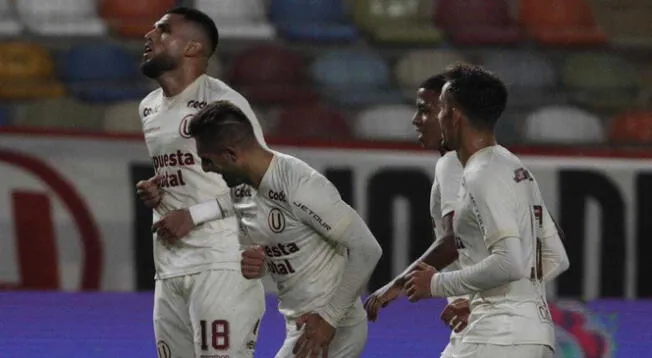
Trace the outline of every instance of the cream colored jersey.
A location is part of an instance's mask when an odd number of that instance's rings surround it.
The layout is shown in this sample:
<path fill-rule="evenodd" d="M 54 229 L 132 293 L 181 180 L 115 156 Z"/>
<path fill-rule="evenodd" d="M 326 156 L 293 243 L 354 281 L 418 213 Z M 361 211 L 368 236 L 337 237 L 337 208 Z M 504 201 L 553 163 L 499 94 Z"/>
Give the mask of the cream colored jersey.
<path fill-rule="evenodd" d="M 481 149 L 469 159 L 464 169 L 459 202 L 454 218 L 454 230 L 458 238 L 459 265 L 466 267 L 476 264 L 489 256 L 489 248 L 501 239 L 512 237 L 520 239 L 522 263 L 527 265 L 527 276 L 511 283 L 471 295 L 471 312 L 463 343 L 485 343 L 502 345 L 523 344 L 541 344 L 555 347 L 555 333 L 545 297 L 545 287 L 541 280 L 541 237 L 547 237 L 555 234 L 555 227 L 546 209 L 536 180 L 518 158 L 502 146 L 497 145 Z"/>
<path fill-rule="evenodd" d="M 430 205 L 430 211 L 434 229 L 435 235 L 437 241 L 443 238 L 445 234 L 442 227 L 443 217 L 454 211 L 458 198 L 463 169 L 455 151 L 449 151 L 438 159 L 435 168 L 435 174 L 431 190 Z M 460 267 L 457 259 L 443 270 L 448 271 L 458 270 Z M 457 339 L 461 334 L 451 330 L 451 342 Z M 461 297 L 447 297 L 448 304 Z"/>
<path fill-rule="evenodd" d="M 154 212 L 154 222 L 169 211 L 185 208 L 213 199 L 228 192 L 228 188 L 219 174 L 203 172 L 201 165 L 201 161 L 197 154 L 194 139 L 189 136 L 188 125 L 193 115 L 209 103 L 219 100 L 228 100 L 242 110 L 252 123 L 255 135 L 261 144 L 265 145 L 261 127 L 247 100 L 223 82 L 207 75 L 202 75 L 178 95 L 166 98 L 160 88 L 152 92 L 142 100 L 139 110 L 146 142 L 156 173 L 165 176 L 160 185 L 163 194 L 161 203 Z M 165 278 L 197 272 L 212 268 L 227 268 L 240 269 L 239 245 L 237 220 L 233 217 L 228 219 L 211 221 L 197 226 L 185 237 L 171 245 L 154 237 L 154 259 L 157 278 Z"/>
<path fill-rule="evenodd" d="M 331 182 L 304 162 L 294 157 L 276 152 L 257 190 L 245 185 L 234 188 L 232 192 L 234 205 L 241 222 L 245 244 L 262 245 L 265 251 L 267 273 L 271 275 L 278 288 L 279 310 L 288 320 L 293 320 L 305 313 L 316 311 L 328 303 L 339 284 L 347 261 L 347 253 L 344 247 L 330 238 L 339 236 L 350 224 L 349 208 Z M 366 317 L 359 296 L 338 325 L 347 326 L 358 323 Z"/>

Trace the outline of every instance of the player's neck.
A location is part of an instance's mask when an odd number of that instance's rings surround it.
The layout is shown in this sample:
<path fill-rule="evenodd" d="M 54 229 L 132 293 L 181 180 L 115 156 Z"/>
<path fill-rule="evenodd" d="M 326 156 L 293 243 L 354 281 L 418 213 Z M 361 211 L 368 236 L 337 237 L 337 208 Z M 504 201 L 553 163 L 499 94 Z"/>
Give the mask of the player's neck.
<path fill-rule="evenodd" d="M 194 66 L 179 66 L 175 70 L 167 72 L 160 76 L 156 79 L 162 89 L 165 96 L 168 97 L 174 97 L 182 92 L 199 77 L 206 72 Z"/>
<path fill-rule="evenodd" d="M 250 153 L 248 163 L 250 163 L 247 171 L 249 174 L 249 182 L 254 188 L 258 189 L 260 185 L 263 178 L 267 172 L 271 164 L 274 154 L 271 152 L 263 148 L 257 148 Z"/>
<path fill-rule="evenodd" d="M 492 133 L 473 131 L 475 132 L 470 135 L 463 137 L 462 144 L 457 151 L 458 157 L 463 166 L 465 166 L 470 158 L 477 152 L 487 147 L 492 146 L 497 144 L 495 137 Z"/>

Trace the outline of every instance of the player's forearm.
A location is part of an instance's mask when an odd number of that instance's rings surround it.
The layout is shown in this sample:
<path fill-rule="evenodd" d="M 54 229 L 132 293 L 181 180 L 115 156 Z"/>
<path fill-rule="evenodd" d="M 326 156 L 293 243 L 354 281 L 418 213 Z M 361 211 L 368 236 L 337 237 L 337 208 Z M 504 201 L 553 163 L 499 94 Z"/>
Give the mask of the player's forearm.
<path fill-rule="evenodd" d="M 519 239 L 515 237 L 508 237 L 497 242 L 492 246 L 490 255 L 476 264 L 457 271 L 436 273 L 431 280 L 431 293 L 433 297 L 442 297 L 457 296 L 469 294 L 495 288 L 520 279 L 526 276 L 526 269 L 519 255 L 521 251 L 521 247 Z"/>
<path fill-rule="evenodd" d="M 362 219 L 352 210 L 353 219 L 346 229 L 342 233 L 340 238 L 333 238 L 346 246 L 348 250 L 347 262 L 342 274 L 342 278 L 339 285 L 328 304 L 319 311 L 319 314 L 330 324 L 335 328 L 357 298 L 358 298 L 372 273 L 382 254 L 382 249 Z"/>
<path fill-rule="evenodd" d="M 393 280 L 400 285 L 405 281 L 405 276 L 416 268 L 419 262 L 423 262 L 434 267 L 438 270 L 441 270 L 448 266 L 458 258 L 458 253 L 456 248 L 454 236 L 447 236 L 433 243 L 420 258 L 415 261 Z"/>
<path fill-rule="evenodd" d="M 554 236 L 543 239 L 542 246 L 542 264 L 543 274 L 542 278 L 545 283 L 553 280 L 569 268 L 570 263 L 565 249 L 559 235 L 554 235 Z"/>
<path fill-rule="evenodd" d="M 230 193 L 226 193 L 215 198 L 201 203 L 199 203 L 189 207 L 189 211 L 195 226 L 207 222 L 226 218 L 235 215 L 235 213 L 230 195 Z"/>

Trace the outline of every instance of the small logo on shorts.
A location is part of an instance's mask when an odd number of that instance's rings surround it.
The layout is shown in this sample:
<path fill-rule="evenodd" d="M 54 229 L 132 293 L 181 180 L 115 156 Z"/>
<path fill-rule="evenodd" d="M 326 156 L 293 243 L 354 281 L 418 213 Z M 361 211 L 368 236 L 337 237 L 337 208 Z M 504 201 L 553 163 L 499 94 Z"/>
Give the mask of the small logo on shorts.
<path fill-rule="evenodd" d="M 170 358 L 172 357 L 170 348 L 169 347 L 166 342 L 162 341 L 164 340 L 159 340 L 156 345 L 157 347 L 157 354 L 158 358 Z"/>

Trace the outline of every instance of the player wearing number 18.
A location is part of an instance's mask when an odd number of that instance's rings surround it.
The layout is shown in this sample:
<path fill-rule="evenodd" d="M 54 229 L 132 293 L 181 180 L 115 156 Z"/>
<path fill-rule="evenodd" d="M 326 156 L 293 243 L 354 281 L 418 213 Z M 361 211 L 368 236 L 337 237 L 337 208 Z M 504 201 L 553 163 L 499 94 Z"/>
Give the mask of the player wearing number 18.
<path fill-rule="evenodd" d="M 422 267 L 408 275 L 406 290 L 411 301 L 429 297 L 442 297 L 470 294 L 471 312 L 462 342 L 457 345 L 452 357 L 483 358 L 550 358 L 554 356 L 555 334 L 546 299 L 544 282 L 567 269 L 568 259 L 555 225 L 545 206 L 536 179 L 515 155 L 496 143 L 493 130 L 507 103 L 507 90 L 500 79 L 480 67 L 467 65 L 458 65 L 446 72 L 447 80 L 440 96 L 439 120 L 445 145 L 456 151 L 463 168 L 461 188 L 453 221 L 453 231 L 457 235 L 460 271 L 438 272 L 432 267 Z"/>
<path fill-rule="evenodd" d="M 232 188 L 232 201 L 243 232 L 241 240 L 251 245 L 243 254 L 242 272 L 246 278 L 260 278 L 266 269 L 278 287 L 279 309 L 286 319 L 286 338 L 276 358 L 326 357 L 331 358 L 355 358 L 360 356 L 367 340 L 367 322 L 360 296 L 382 253 L 380 246 L 360 216 L 342 200 L 337 190 L 331 182 L 304 162 L 294 157 L 264 148 L 256 141 L 252 127 L 244 113 L 230 102 L 220 101 L 208 105 L 192 119 L 189 132 L 195 139 L 204 170 L 221 174 L 228 186 Z"/>

